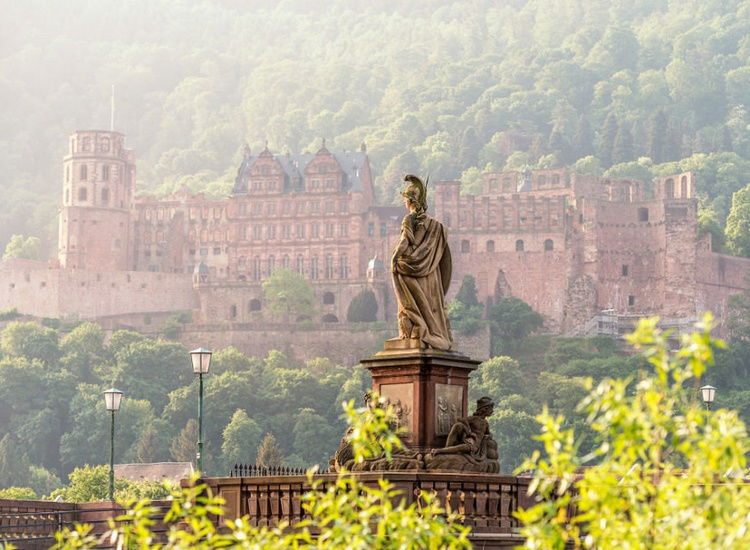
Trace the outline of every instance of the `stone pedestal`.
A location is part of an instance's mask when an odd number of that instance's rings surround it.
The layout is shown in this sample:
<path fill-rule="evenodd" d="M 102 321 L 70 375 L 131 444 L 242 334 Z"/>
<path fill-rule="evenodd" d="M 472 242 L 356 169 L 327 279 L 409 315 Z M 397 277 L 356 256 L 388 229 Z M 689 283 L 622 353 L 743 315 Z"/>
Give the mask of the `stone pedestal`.
<path fill-rule="evenodd" d="M 360 361 L 372 374 L 373 390 L 389 400 L 396 407 L 400 415 L 399 427 L 407 431 L 400 436 L 406 446 L 419 453 L 427 453 L 433 448 L 443 448 L 450 429 L 457 419 L 468 415 L 468 382 L 470 374 L 480 362 L 469 358 L 459 353 L 424 349 L 406 348 L 406 341 L 403 349 L 396 349 L 393 345 L 371 357 Z"/>

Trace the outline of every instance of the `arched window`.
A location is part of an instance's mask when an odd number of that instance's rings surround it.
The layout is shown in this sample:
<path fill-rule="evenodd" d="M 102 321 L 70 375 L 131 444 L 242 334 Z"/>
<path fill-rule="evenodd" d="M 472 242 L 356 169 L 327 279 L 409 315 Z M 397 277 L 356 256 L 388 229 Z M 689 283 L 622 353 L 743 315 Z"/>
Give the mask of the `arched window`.
<path fill-rule="evenodd" d="M 665 183 L 665 198 L 668 199 L 673 199 L 674 197 L 674 182 L 670 177 Z"/>
<path fill-rule="evenodd" d="M 471 251 L 471 247 L 470 242 L 469 240 L 462 240 L 461 243 L 461 252 L 464 253 L 468 253 Z"/>
<path fill-rule="evenodd" d="M 524 241 L 520 239 L 518 239 L 515 244 L 515 247 L 516 251 L 524 251 Z"/>
<path fill-rule="evenodd" d="M 107 188 L 102 188 L 101 193 L 101 200 L 102 204 L 108 204 L 109 200 L 109 189 Z"/>
<path fill-rule="evenodd" d="M 687 177 L 682 175 L 681 180 L 681 193 L 680 197 L 684 199 L 684 198 L 688 198 L 688 184 Z"/>
<path fill-rule="evenodd" d="M 333 314 L 328 313 L 330 314 L 327 314 L 322 317 L 322 321 L 325 323 L 335 323 L 339 322 L 338 318 Z"/>
<path fill-rule="evenodd" d="M 85 187 L 80 187 L 78 191 L 78 200 L 81 201 L 87 201 L 87 188 Z"/>
<path fill-rule="evenodd" d="M 317 256 L 313 256 L 310 260 L 310 278 L 313 279 L 318 279 L 318 260 Z"/>
<path fill-rule="evenodd" d="M 81 165 L 79 169 L 79 179 L 82 180 L 87 180 L 87 165 Z"/>
<path fill-rule="evenodd" d="M 544 250 L 547 251 L 553 251 L 554 249 L 554 243 L 552 239 L 548 239 L 544 241 Z"/>
<path fill-rule="evenodd" d="M 261 310 L 261 303 L 259 299 L 251 299 L 248 304 L 248 311 L 251 312 L 256 312 Z"/>
<path fill-rule="evenodd" d="M 486 244 L 486 251 L 489 252 L 494 252 L 495 250 L 495 244 L 494 240 L 488 240 Z"/>
<path fill-rule="evenodd" d="M 323 295 L 323 304 L 328 305 L 335 304 L 335 297 L 333 293 L 329 292 L 325 292 Z"/>
<path fill-rule="evenodd" d="M 230 308 L 229 315 L 230 319 L 235 319 L 237 316 L 237 306 L 235 305 L 231 305 Z"/>

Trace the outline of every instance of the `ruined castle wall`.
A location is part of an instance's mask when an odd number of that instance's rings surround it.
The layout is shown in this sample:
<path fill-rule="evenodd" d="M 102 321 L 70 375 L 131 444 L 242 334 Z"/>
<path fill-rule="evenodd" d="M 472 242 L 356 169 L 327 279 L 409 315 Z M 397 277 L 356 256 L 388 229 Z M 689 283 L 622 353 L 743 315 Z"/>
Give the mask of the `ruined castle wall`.
<path fill-rule="evenodd" d="M 730 256 L 712 252 L 706 247 L 701 247 L 697 253 L 696 290 L 695 302 L 697 316 L 706 311 L 713 312 L 719 325 L 719 334 L 726 336 L 726 326 L 729 297 L 746 291 L 750 288 L 750 259 Z"/>
<path fill-rule="evenodd" d="M 198 306 L 190 276 L 184 275 L 141 272 L 79 270 L 52 268 L 41 262 L 22 262 L 14 260 L 0 262 L 0 309 L 17 308 L 20 313 L 27 313 L 42 317 L 60 317 L 77 316 L 81 318 L 93 318 L 131 313 L 140 313 L 191 310 Z"/>

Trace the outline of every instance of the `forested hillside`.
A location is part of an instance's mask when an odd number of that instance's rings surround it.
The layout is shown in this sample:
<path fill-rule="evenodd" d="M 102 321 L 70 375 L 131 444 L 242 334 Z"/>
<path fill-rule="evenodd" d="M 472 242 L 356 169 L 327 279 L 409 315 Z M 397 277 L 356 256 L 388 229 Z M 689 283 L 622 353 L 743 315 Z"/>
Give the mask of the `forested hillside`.
<path fill-rule="evenodd" d="M 330 148 L 353 149 L 366 142 L 382 200 L 391 200 L 399 174 L 410 169 L 441 179 L 463 176 L 468 192 L 482 169 L 573 164 L 581 171 L 627 173 L 645 177 L 677 167 L 658 165 L 683 159 L 679 168 L 698 166 L 708 199 L 703 211 L 721 231 L 734 192 L 748 184 L 750 76 L 750 3 L 746 0 L 551 0 L 381 1 L 350 0 L 261 2 L 253 0 L 129 0 L 125 2 L 72 0 L 62 3 L 36 1 L 5 3 L 0 21 L 0 188 L 5 204 L 0 215 L 0 241 L 5 244 L 13 233 L 39 236 L 47 253 L 54 247 L 61 160 L 69 130 L 109 126 L 109 87 L 116 85 L 116 128 L 127 134 L 129 145 L 137 151 L 140 190 L 164 193 L 182 186 L 218 194 L 227 193 L 245 141 L 256 151 L 266 141 L 273 150 L 314 150 L 324 136 Z"/>

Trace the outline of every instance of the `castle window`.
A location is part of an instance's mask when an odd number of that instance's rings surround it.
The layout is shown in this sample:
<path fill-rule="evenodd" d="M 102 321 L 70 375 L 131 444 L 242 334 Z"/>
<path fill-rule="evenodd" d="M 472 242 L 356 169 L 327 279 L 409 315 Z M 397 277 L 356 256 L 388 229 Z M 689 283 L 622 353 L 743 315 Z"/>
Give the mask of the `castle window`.
<path fill-rule="evenodd" d="M 338 318 L 334 314 L 328 313 L 330 314 L 327 314 L 322 317 L 322 321 L 325 323 L 334 323 L 338 322 Z"/>
<path fill-rule="evenodd" d="M 213 210 L 213 215 L 214 219 L 219 219 L 221 218 L 222 210 L 220 207 L 215 207 Z"/>
<path fill-rule="evenodd" d="M 520 239 L 516 241 L 515 246 L 515 250 L 518 251 L 524 251 L 524 241 Z"/>
<path fill-rule="evenodd" d="M 319 202 L 317 201 L 312 201 L 310 204 L 311 213 L 312 212 L 319 212 L 320 206 Z"/>
<path fill-rule="evenodd" d="M 302 224 L 297 224 L 296 227 L 295 231 L 297 239 L 303 239 L 305 236 L 305 226 Z"/>
<path fill-rule="evenodd" d="M 495 250 L 495 244 L 494 240 L 488 240 L 486 244 L 486 251 L 489 252 L 494 252 Z"/>
<path fill-rule="evenodd" d="M 244 269 L 246 266 L 246 259 L 244 256 L 240 256 L 238 259 L 238 268 L 244 270 Z"/>
<path fill-rule="evenodd" d="M 347 279 L 348 277 L 348 258 L 346 254 L 342 254 L 339 261 L 340 267 L 340 275 L 342 279 Z"/>
<path fill-rule="evenodd" d="M 282 206 L 283 212 L 284 214 L 288 214 L 291 213 L 291 202 L 287 201 L 285 201 Z"/>
<path fill-rule="evenodd" d="M 262 212 L 262 208 L 263 204 L 260 202 L 253 202 L 251 208 L 252 214 L 256 215 L 260 215 Z"/>
<path fill-rule="evenodd" d="M 305 203 L 304 201 L 300 201 L 296 203 L 296 207 L 295 209 L 297 213 L 301 213 L 304 212 Z"/>
<path fill-rule="evenodd" d="M 340 225 L 340 236 L 343 237 L 347 237 L 348 235 L 348 225 L 344 223 Z"/>
<path fill-rule="evenodd" d="M 497 179 L 492 178 L 492 179 L 489 180 L 489 190 L 492 191 L 496 191 L 497 189 Z"/>
<path fill-rule="evenodd" d="M 284 255 L 282 258 L 282 267 L 285 269 L 289 269 L 290 267 L 290 260 L 288 255 Z"/>
<path fill-rule="evenodd" d="M 267 239 L 272 240 L 276 238 L 276 226 L 267 226 Z"/>
<path fill-rule="evenodd" d="M 537 179 L 537 186 L 541 188 L 542 187 L 546 186 L 546 176 L 544 175 L 539 175 Z"/>
<path fill-rule="evenodd" d="M 101 193 L 101 202 L 106 205 L 109 201 L 109 189 L 107 188 L 102 188 Z"/>
<path fill-rule="evenodd" d="M 666 199 L 673 199 L 674 197 L 674 182 L 670 177 L 665 183 L 665 190 L 664 194 Z"/>
<path fill-rule="evenodd" d="M 196 249 L 192 248 L 190 249 L 189 250 L 189 255 L 194 256 L 196 253 Z"/>
<path fill-rule="evenodd" d="M 342 200 L 340 203 L 340 210 L 345 213 L 349 211 L 349 201 L 345 200 Z"/>
<path fill-rule="evenodd" d="M 247 240 L 247 227 L 243 225 L 239 228 L 240 238 L 242 240 Z"/>
<path fill-rule="evenodd" d="M 198 215 L 198 208 L 196 207 L 190 207 L 189 210 L 189 220 L 193 220 L 197 219 Z"/>
<path fill-rule="evenodd" d="M 163 231 L 157 231 L 156 236 L 156 241 L 159 242 L 164 242 L 164 235 Z"/>
<path fill-rule="evenodd" d="M 257 257 L 253 259 L 251 274 L 252 279 L 258 281 L 256 280 L 260 280 L 261 264 L 261 260 Z"/>
<path fill-rule="evenodd" d="M 208 254 L 208 248 L 206 247 L 202 248 L 200 248 L 200 255 L 203 256 L 207 256 Z"/>
<path fill-rule="evenodd" d="M 164 218 L 164 208 L 160 208 L 162 207 L 158 208 L 156 212 L 157 214 L 157 220 L 162 221 Z"/>
<path fill-rule="evenodd" d="M 461 252 L 464 253 L 468 253 L 471 251 L 471 247 L 470 242 L 469 240 L 462 240 L 461 243 Z"/>
<path fill-rule="evenodd" d="M 102 137 L 101 140 L 101 150 L 104 152 L 109 152 L 110 148 L 110 139 L 107 137 Z"/>
<path fill-rule="evenodd" d="M 87 180 L 87 165 L 81 165 L 79 171 L 79 179 L 82 180 Z"/>
<path fill-rule="evenodd" d="M 621 273 L 623 277 L 628 276 L 629 272 L 629 267 L 627 264 L 623 264 L 621 268 Z"/>
<path fill-rule="evenodd" d="M 628 298 L 628 306 L 634 306 L 635 304 L 635 296 L 631 295 L 629 295 Z"/>
<path fill-rule="evenodd" d="M 235 319 L 237 316 L 237 309 L 236 305 L 232 305 L 230 306 L 229 315 L 230 319 Z"/>
<path fill-rule="evenodd" d="M 627 203 L 632 202 L 632 189 L 631 185 L 627 184 L 629 185 L 624 185 L 622 189 L 622 194 L 623 202 Z"/>
<path fill-rule="evenodd" d="M 213 247 L 213 255 L 220 255 L 221 253 L 221 247 Z"/>
<path fill-rule="evenodd" d="M 680 197 L 684 199 L 684 198 L 688 198 L 688 184 L 687 177 L 682 175 L 681 180 L 681 193 Z"/>
<path fill-rule="evenodd" d="M 387 226 L 385 223 L 381 223 L 380 226 L 380 236 L 383 237 L 387 235 Z"/>
<path fill-rule="evenodd" d="M 282 228 L 282 237 L 285 239 L 289 239 L 291 234 L 291 229 L 290 225 L 283 225 Z"/>
<path fill-rule="evenodd" d="M 552 239 L 548 239 L 544 241 L 544 250 L 547 251 L 553 251 L 554 249 L 554 243 Z"/>
<path fill-rule="evenodd" d="M 503 180 L 503 191 L 513 191 L 514 189 L 512 179 L 509 177 L 505 177 Z"/>
<path fill-rule="evenodd" d="M 327 279 L 333 278 L 333 259 L 332 255 L 328 254 L 325 259 L 324 277 Z"/>
<path fill-rule="evenodd" d="M 276 213 L 276 203 L 270 202 L 271 203 L 267 203 L 267 214 L 270 215 L 275 215 Z"/>
<path fill-rule="evenodd" d="M 326 179 L 325 182 L 325 188 L 327 189 L 331 189 L 335 186 L 334 185 L 333 179 Z"/>
<path fill-rule="evenodd" d="M 560 181 L 560 177 L 559 174 L 553 174 L 552 177 L 552 186 L 555 187 L 559 186 Z"/>
<path fill-rule="evenodd" d="M 304 275 L 304 259 L 302 255 L 297 255 L 295 262 L 295 268 L 296 272 L 300 275 Z"/>
<path fill-rule="evenodd" d="M 261 238 L 262 227 L 260 225 L 257 225 L 253 226 L 253 239 L 258 240 L 262 239 Z"/>
<path fill-rule="evenodd" d="M 209 208 L 204 206 L 203 208 L 202 206 L 201 215 L 202 219 L 207 220 L 209 216 Z"/>
<path fill-rule="evenodd" d="M 270 255 L 267 259 L 267 272 L 269 276 L 272 275 L 273 272 L 275 268 L 275 257 Z"/>
<path fill-rule="evenodd" d="M 102 180 L 105 181 L 109 181 L 110 169 L 109 165 L 103 165 L 102 168 Z"/>
<path fill-rule="evenodd" d="M 368 236 L 374 236 L 375 232 L 375 227 L 374 223 L 368 223 Z"/>
<path fill-rule="evenodd" d="M 323 295 L 323 304 L 328 305 L 336 304 L 335 303 L 335 297 L 333 293 L 329 292 L 325 292 Z"/>
<path fill-rule="evenodd" d="M 270 168 L 268 165 L 264 165 L 260 167 L 260 171 L 261 175 L 266 176 L 270 174 Z"/>
<path fill-rule="evenodd" d="M 318 279 L 318 260 L 316 256 L 313 256 L 310 260 L 310 278 L 313 279 Z"/>
<path fill-rule="evenodd" d="M 319 228 L 318 224 L 311 224 L 311 238 L 318 238 L 319 236 Z"/>
<path fill-rule="evenodd" d="M 333 213 L 335 208 L 335 203 L 332 201 L 326 201 L 325 204 L 325 212 L 328 213 Z"/>
<path fill-rule="evenodd" d="M 332 223 L 326 223 L 325 226 L 325 236 L 330 238 L 334 236 L 334 224 Z"/>
<path fill-rule="evenodd" d="M 222 239 L 222 232 L 219 230 L 215 230 L 213 236 L 213 240 L 216 241 L 221 241 Z"/>
<path fill-rule="evenodd" d="M 78 200 L 81 201 L 87 201 L 87 188 L 83 187 L 80 187 L 78 191 Z"/>
<path fill-rule="evenodd" d="M 251 299 L 248 304 L 248 309 L 250 312 L 254 312 L 262 310 L 261 309 L 261 303 L 259 299 Z"/>
<path fill-rule="evenodd" d="M 647 222 L 649 219 L 649 213 L 648 208 L 642 207 L 638 209 L 638 221 L 641 222 Z"/>

